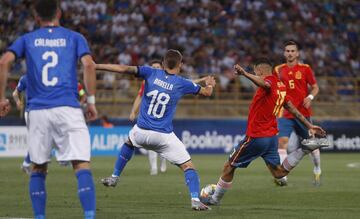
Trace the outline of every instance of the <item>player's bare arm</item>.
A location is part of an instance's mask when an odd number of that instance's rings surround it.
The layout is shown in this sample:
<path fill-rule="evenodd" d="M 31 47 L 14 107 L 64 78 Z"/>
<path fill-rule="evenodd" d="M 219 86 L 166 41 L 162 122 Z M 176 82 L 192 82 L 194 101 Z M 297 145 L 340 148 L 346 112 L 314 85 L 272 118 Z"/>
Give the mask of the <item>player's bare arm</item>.
<path fill-rule="evenodd" d="M 311 84 L 310 92 L 308 96 L 304 99 L 303 106 L 306 108 L 310 108 L 312 100 L 313 100 L 318 93 L 319 91 L 319 87 L 317 83 L 312 85 Z"/>
<path fill-rule="evenodd" d="M 209 76 L 207 78 L 206 76 L 205 82 L 206 86 L 205 87 L 201 87 L 200 92 L 199 90 L 199 94 L 203 95 L 204 96 L 211 96 L 213 92 L 213 90 L 216 84 L 216 82 L 214 78 L 215 77 Z"/>
<path fill-rule="evenodd" d="M 129 118 L 130 121 L 134 121 L 139 111 L 140 106 L 141 102 L 141 96 L 139 95 L 137 95 L 135 100 L 133 104 L 133 105 Z"/>
<path fill-rule="evenodd" d="M 213 76 L 206 76 L 201 78 L 193 80 L 192 81 L 192 82 L 197 84 L 207 80 L 207 78 L 211 77 Z"/>
<path fill-rule="evenodd" d="M 103 70 L 118 73 L 136 74 L 138 73 L 138 68 L 135 66 L 120 65 L 116 64 L 96 64 L 96 69 L 99 70 Z"/>
<path fill-rule="evenodd" d="M 84 69 L 84 84 L 86 89 L 88 93 L 87 102 L 87 109 L 86 114 L 87 120 L 95 120 L 97 117 L 97 111 L 95 105 L 96 82 L 96 65 L 91 56 L 90 55 L 86 55 L 81 58 L 81 59 Z"/>
<path fill-rule="evenodd" d="M 267 90 L 269 90 L 271 87 L 271 85 L 262 78 L 259 76 L 251 74 L 245 71 L 240 65 L 236 64 L 234 67 L 235 71 L 235 74 L 239 75 L 243 75 L 244 76 L 250 80 L 256 85 L 259 87 L 263 88 Z"/>
<path fill-rule="evenodd" d="M 291 113 L 303 124 L 307 127 L 312 135 L 316 135 L 315 134 L 320 136 L 323 137 L 327 134 L 326 133 L 321 127 L 314 125 L 307 120 L 296 108 L 291 102 L 292 101 L 287 101 L 289 102 L 284 103 L 284 108 L 288 110 Z"/>
<path fill-rule="evenodd" d="M 20 99 L 20 94 L 18 90 L 17 89 L 16 87 L 12 94 L 12 96 L 16 104 L 18 110 L 22 109 L 23 105 Z"/>
<path fill-rule="evenodd" d="M 12 52 L 7 52 L 1 57 L 0 62 L 0 116 L 5 116 L 10 110 L 10 105 L 9 100 L 5 98 L 5 90 L 7 82 L 7 79 L 11 64 L 13 63 L 16 57 L 15 56 Z"/>

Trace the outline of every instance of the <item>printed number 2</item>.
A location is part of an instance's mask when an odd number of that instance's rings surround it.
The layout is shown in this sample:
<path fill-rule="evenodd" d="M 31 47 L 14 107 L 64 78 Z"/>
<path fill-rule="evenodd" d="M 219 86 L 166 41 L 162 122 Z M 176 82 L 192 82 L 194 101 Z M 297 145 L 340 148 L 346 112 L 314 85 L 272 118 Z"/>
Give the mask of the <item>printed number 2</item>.
<path fill-rule="evenodd" d="M 282 107 L 282 105 L 285 99 L 286 93 L 286 91 L 281 91 L 277 90 L 278 98 L 276 101 L 276 105 L 274 109 L 273 113 L 276 117 L 278 115 Z"/>
<path fill-rule="evenodd" d="M 57 77 L 53 77 L 50 81 L 49 79 L 48 72 L 49 68 L 51 68 L 55 67 L 58 63 L 58 56 L 56 52 L 52 51 L 48 51 L 44 53 L 43 52 L 42 59 L 46 61 L 49 59 L 50 56 L 51 60 L 44 65 L 42 69 L 42 83 L 46 86 L 54 86 L 58 83 L 58 79 Z"/>
<path fill-rule="evenodd" d="M 164 93 L 159 93 L 159 91 L 158 90 L 154 90 L 152 91 L 147 93 L 146 96 L 151 97 L 152 97 L 152 99 L 149 106 L 147 114 L 150 115 L 152 114 L 155 118 L 162 118 L 164 115 L 166 109 L 166 105 L 169 101 L 170 100 L 170 96 L 168 94 Z M 158 109 L 161 104 L 161 108 L 159 112 L 158 113 Z"/>

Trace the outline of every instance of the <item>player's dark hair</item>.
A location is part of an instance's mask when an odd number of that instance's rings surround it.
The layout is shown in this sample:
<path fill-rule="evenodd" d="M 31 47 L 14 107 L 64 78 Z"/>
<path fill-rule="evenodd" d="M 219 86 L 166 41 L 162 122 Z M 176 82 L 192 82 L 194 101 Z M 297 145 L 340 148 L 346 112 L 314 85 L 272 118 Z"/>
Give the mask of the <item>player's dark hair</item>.
<path fill-rule="evenodd" d="M 182 56 L 180 52 L 177 50 L 175 50 L 171 49 L 167 51 L 164 57 L 164 64 L 167 68 L 172 69 L 176 68 L 180 64 L 182 60 Z"/>
<path fill-rule="evenodd" d="M 153 59 L 155 60 L 151 60 L 149 63 L 150 67 L 151 66 L 154 64 L 158 64 L 162 65 L 162 64 L 161 60 L 157 59 Z"/>
<path fill-rule="evenodd" d="M 271 61 L 267 58 L 266 57 L 262 57 L 257 59 L 256 58 L 254 65 L 257 66 L 261 64 L 265 64 L 271 66 L 269 67 L 273 67 L 273 65 Z"/>
<path fill-rule="evenodd" d="M 37 15 L 44 21 L 51 21 L 56 17 L 57 11 L 60 8 L 58 0 L 37 0 L 36 2 L 35 0 L 34 8 Z"/>
<path fill-rule="evenodd" d="M 284 48 L 287 46 L 292 45 L 296 46 L 297 50 L 300 50 L 301 48 L 300 44 L 296 41 L 294 40 L 288 40 L 284 42 Z"/>

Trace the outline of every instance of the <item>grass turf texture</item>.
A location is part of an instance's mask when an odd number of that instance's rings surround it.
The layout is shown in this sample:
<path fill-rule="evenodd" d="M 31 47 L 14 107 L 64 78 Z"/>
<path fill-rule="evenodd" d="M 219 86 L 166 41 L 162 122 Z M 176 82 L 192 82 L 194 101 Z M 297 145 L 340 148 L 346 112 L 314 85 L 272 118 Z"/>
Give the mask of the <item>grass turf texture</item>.
<path fill-rule="evenodd" d="M 272 178 L 261 159 L 256 160 L 246 169 L 237 169 L 232 189 L 225 195 L 221 206 L 216 206 L 209 212 L 196 212 L 191 210 L 188 191 L 184 183 L 184 178 L 182 173 L 176 166 L 169 165 L 166 173 L 150 177 L 147 156 L 134 156 L 125 170 L 117 187 L 108 189 L 99 183 L 99 178 L 110 175 L 116 158 L 112 157 L 93 157 L 92 167 L 96 186 L 97 206 L 97 218 L 267 218 L 360 218 L 360 167 L 351 168 L 347 167 L 348 163 L 360 162 L 360 154 L 322 154 L 323 183 L 318 189 L 312 185 L 312 164 L 307 156 L 289 176 L 289 185 L 285 187 L 276 187 L 272 182 Z M 19 168 L 22 160 L 18 158 L 0 158 L 0 217 L 32 217 L 31 205 L 28 193 L 28 178 Z M 77 197 L 76 180 L 70 167 L 60 167 L 54 161 L 50 166 L 47 178 L 47 218 L 82 218 L 82 211 Z M 201 180 L 201 186 L 211 183 L 216 183 L 227 155 L 194 155 L 193 160 L 198 170 Z"/>

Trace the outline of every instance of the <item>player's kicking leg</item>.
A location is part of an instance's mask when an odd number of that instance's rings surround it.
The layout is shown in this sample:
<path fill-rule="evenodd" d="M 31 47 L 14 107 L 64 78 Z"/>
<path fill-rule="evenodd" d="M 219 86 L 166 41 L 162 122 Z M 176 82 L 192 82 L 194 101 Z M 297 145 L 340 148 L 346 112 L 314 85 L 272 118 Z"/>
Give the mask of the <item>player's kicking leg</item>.
<path fill-rule="evenodd" d="M 134 147 L 129 139 L 127 142 L 123 144 L 118 155 L 117 159 L 115 163 L 113 172 L 111 176 L 101 179 L 101 183 L 106 186 L 109 187 L 114 187 L 116 186 L 118 181 L 119 181 L 119 177 L 124 169 L 127 163 L 132 157 L 134 153 Z"/>
<path fill-rule="evenodd" d="M 179 165 L 179 166 L 184 172 L 185 181 L 190 193 L 191 199 L 191 206 L 193 210 L 203 211 L 204 210 L 210 210 L 210 208 L 206 205 L 200 201 L 199 193 L 200 189 L 200 185 L 199 183 L 200 181 L 197 172 L 194 167 L 191 161 L 191 159 L 183 164 Z"/>

